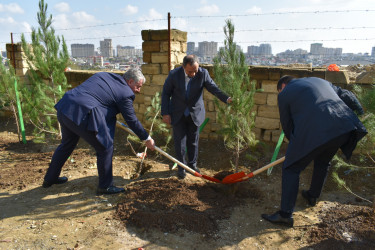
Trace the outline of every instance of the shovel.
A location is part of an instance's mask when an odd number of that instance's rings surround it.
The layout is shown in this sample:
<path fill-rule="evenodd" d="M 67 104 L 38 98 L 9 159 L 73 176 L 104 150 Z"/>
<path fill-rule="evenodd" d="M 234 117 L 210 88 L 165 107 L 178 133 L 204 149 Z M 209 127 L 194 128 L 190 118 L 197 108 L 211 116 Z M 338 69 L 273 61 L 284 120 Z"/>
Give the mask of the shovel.
<path fill-rule="evenodd" d="M 176 163 L 187 171 L 194 175 L 194 176 L 203 178 L 210 181 L 220 183 L 222 182 L 219 179 L 201 174 L 194 170 L 189 167 L 171 156 L 158 147 L 156 145 L 154 149 L 164 156 Z M 123 123 L 117 121 L 116 125 L 122 129 L 134 135 L 135 135 L 135 133 Z"/>
<path fill-rule="evenodd" d="M 285 160 L 285 156 L 271 163 L 248 174 L 243 173 L 245 172 L 240 172 L 229 175 L 224 178 L 221 182 L 224 184 L 231 184 L 244 181 L 255 176 L 256 175 L 276 165 L 283 162 Z"/>

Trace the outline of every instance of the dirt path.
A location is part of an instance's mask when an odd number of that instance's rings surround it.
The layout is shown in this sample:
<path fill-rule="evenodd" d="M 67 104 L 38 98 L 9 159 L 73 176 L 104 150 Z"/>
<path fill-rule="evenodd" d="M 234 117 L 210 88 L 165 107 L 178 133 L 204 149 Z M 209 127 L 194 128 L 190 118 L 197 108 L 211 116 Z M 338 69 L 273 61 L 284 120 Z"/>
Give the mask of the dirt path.
<path fill-rule="evenodd" d="M 104 195 L 96 196 L 97 175 L 95 154 L 83 141 L 64 167 L 62 175 L 69 176 L 69 182 L 63 185 L 55 185 L 47 189 L 39 187 L 57 142 L 46 145 L 34 144 L 29 141 L 27 145 L 20 144 L 11 123 L 3 123 L 0 135 L 0 249 L 205 249 L 375 249 L 375 214 L 369 203 L 363 202 L 344 191 L 337 189 L 335 184 L 329 178 L 322 197 L 315 208 L 308 207 L 305 201 L 299 196 L 297 202 L 294 228 L 287 228 L 266 222 L 261 219 L 260 214 L 274 212 L 279 208 L 281 167 L 275 167 L 270 177 L 263 173 L 246 182 L 239 184 L 235 193 L 227 186 L 211 183 L 190 175 L 184 180 L 177 180 L 175 170 L 170 170 L 172 163 L 151 153 L 146 163 L 145 173 L 138 180 L 131 179 L 139 165 L 140 160 L 132 155 L 128 147 L 124 146 L 126 134 L 117 131 L 114 161 L 115 185 L 126 186 L 127 190 L 124 194 L 112 196 Z M 229 166 L 229 155 L 219 143 L 201 140 L 199 166 L 204 173 L 211 176 Z M 374 195 L 374 171 L 357 171 L 346 176 L 348 185 L 358 194 L 369 199 Z M 260 150 L 257 162 L 242 162 L 244 171 L 250 172 L 268 163 L 271 155 Z M 308 169 L 301 176 L 300 189 L 308 188 L 311 173 Z"/>

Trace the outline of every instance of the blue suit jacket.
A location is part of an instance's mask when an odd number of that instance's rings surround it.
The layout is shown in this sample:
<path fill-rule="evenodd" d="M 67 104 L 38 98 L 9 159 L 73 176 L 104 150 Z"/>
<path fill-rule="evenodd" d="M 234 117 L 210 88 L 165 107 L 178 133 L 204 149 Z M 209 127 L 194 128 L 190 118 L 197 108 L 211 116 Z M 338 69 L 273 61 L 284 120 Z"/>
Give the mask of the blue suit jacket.
<path fill-rule="evenodd" d="M 171 115 L 172 125 L 177 123 L 183 115 L 185 109 L 188 107 L 192 118 L 196 126 L 200 126 L 203 122 L 205 118 L 205 111 L 203 99 L 203 88 L 206 88 L 211 93 L 217 97 L 223 102 L 225 103 L 229 96 L 222 92 L 211 78 L 207 70 L 199 67 L 197 73 L 191 81 L 190 86 L 189 96 L 186 100 L 185 95 L 186 90 L 185 85 L 185 75 L 183 67 L 178 67 L 170 72 L 164 84 L 162 93 L 161 114 L 164 115 Z"/>
<path fill-rule="evenodd" d="M 133 103 L 135 96 L 133 92 L 127 84 L 123 77 L 116 74 L 104 72 L 100 72 L 95 74 L 80 85 L 73 89 L 69 90 L 55 106 L 56 110 L 62 113 L 77 125 L 83 125 L 87 130 L 95 132 L 97 138 L 101 144 L 107 148 L 113 145 L 113 141 L 116 122 L 116 115 L 121 112 L 127 124 L 141 140 L 147 139 L 148 134 L 143 127 L 137 118 L 133 107 Z"/>
<path fill-rule="evenodd" d="M 309 78 L 301 78 L 290 81 L 278 96 L 278 101 L 281 124 L 284 132 L 289 141 L 284 167 L 287 167 L 305 156 L 313 150 L 334 138 L 346 133 L 352 131 L 350 140 L 340 148 L 349 159 L 352 153 L 355 148 L 357 143 L 367 132 L 365 128 L 352 109 L 356 110 L 359 113 L 363 113 L 362 108 L 355 96 L 351 92 L 332 85 L 331 83 L 320 78 L 311 77 Z"/>

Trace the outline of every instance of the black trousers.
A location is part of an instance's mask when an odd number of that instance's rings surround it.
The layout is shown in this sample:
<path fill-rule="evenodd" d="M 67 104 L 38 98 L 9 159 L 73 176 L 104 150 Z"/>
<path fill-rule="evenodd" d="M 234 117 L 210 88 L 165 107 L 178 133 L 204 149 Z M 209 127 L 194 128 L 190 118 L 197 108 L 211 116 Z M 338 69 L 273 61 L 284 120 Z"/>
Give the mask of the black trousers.
<path fill-rule="evenodd" d="M 314 161 L 314 167 L 309 192 L 312 197 L 318 198 L 322 191 L 328 172 L 330 166 L 330 162 L 341 146 L 347 142 L 350 136 L 351 132 L 339 136 L 320 146 L 298 161 L 282 170 L 282 188 L 281 207 L 281 211 L 287 214 L 292 215 L 295 205 L 298 193 L 299 185 L 299 177 L 301 172 L 308 166 L 310 162 Z"/>
<path fill-rule="evenodd" d="M 108 148 L 106 148 L 97 140 L 95 132 L 85 130 L 86 124 L 84 121 L 78 126 L 64 115 L 58 112 L 57 116 L 61 126 L 62 136 L 61 144 L 57 148 L 54 153 L 51 162 L 44 178 L 47 182 L 52 182 L 58 178 L 61 172 L 63 166 L 75 148 L 80 138 L 81 137 L 91 145 L 95 149 L 97 157 L 97 166 L 99 178 L 99 188 L 106 188 L 113 184 L 112 162 L 113 152 L 113 144 Z"/>
<path fill-rule="evenodd" d="M 194 169 L 197 165 L 198 154 L 199 134 L 199 126 L 195 125 L 190 115 L 186 117 L 183 115 L 181 119 L 177 123 L 173 125 L 173 135 L 175 151 L 177 160 Z M 185 159 L 185 151 L 187 147 L 187 159 Z M 184 170 L 179 165 L 179 171 Z"/>

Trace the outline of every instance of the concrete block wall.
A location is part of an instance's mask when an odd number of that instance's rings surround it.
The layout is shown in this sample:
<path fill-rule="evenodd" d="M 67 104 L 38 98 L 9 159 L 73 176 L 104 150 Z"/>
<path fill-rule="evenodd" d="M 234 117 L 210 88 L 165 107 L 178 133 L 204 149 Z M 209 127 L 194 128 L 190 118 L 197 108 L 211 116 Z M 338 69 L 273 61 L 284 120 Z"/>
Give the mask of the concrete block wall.
<path fill-rule="evenodd" d="M 151 104 L 151 101 L 156 92 L 161 92 L 165 81 L 169 73 L 169 69 L 173 69 L 177 65 L 182 64 L 183 58 L 186 54 L 187 44 L 187 32 L 172 29 L 170 35 L 171 43 L 170 47 L 171 53 L 171 62 L 169 65 L 168 30 L 142 30 L 142 40 L 143 60 L 142 71 L 146 79 L 146 83 L 142 89 L 141 94 L 136 97 L 134 105 L 138 118 L 147 124 L 143 117 L 147 107 Z"/>
<path fill-rule="evenodd" d="M 254 101 L 254 109 L 257 114 L 255 120 L 255 126 L 254 131 L 258 139 L 265 141 L 269 141 L 276 142 L 281 132 L 281 128 L 277 103 L 277 93 L 276 85 L 280 77 L 284 75 L 292 75 L 298 77 L 320 77 L 342 87 L 350 89 L 349 78 L 348 73 L 344 71 L 334 72 L 327 71 L 323 68 L 299 68 L 279 67 L 257 66 L 249 66 L 249 70 L 250 80 L 255 81 L 257 90 L 262 90 L 255 94 Z M 168 30 L 143 30 L 142 35 L 143 61 L 142 70 L 146 80 L 141 92 L 135 99 L 134 106 L 137 115 L 146 128 L 149 127 L 144 118 L 144 114 L 152 99 L 156 92 L 161 92 L 165 80 L 169 72 L 169 68 L 173 68 L 182 64 L 183 57 L 186 55 L 187 41 L 187 33 L 182 31 L 176 30 L 171 30 L 171 65 L 169 65 L 168 56 Z M 200 137 L 211 139 L 217 139 L 219 136 L 217 132 L 221 127 L 217 119 L 217 109 L 214 104 L 215 97 L 205 90 L 204 93 L 204 99 L 206 111 L 206 115 L 210 120 L 202 132 Z M 7 54 L 10 55 L 10 60 L 13 66 L 13 47 L 14 47 L 16 63 L 15 65 L 16 73 L 20 76 L 21 80 L 27 80 L 26 76 L 28 68 L 22 48 L 20 44 L 6 44 Z M 77 86 L 95 73 L 95 71 L 76 71 L 71 71 L 65 72 L 68 83 L 73 87 Z M 367 72 L 356 79 L 358 84 L 373 84 L 375 75 L 374 72 Z M 201 65 L 200 66 L 207 69 L 214 80 L 213 65 Z M 123 74 L 124 72 L 119 71 L 113 73 Z"/>

